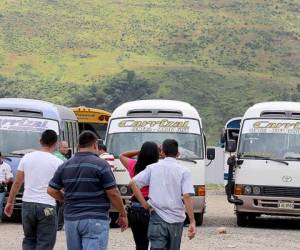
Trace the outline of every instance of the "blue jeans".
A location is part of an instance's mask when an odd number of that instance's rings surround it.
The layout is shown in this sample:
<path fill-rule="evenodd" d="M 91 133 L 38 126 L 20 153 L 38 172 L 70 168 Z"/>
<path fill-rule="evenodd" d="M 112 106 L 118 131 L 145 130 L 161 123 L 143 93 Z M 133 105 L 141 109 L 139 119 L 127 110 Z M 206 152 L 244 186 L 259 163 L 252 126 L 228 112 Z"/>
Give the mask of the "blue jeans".
<path fill-rule="evenodd" d="M 67 245 L 68 250 L 107 250 L 108 245 L 109 231 L 109 220 L 89 219 L 83 219 L 81 220 L 77 220 L 73 221 L 69 220 L 65 220 L 65 230 Z"/>
<path fill-rule="evenodd" d="M 3 206 L 5 195 L 7 193 L 3 192 L 0 192 L 0 222 L 2 220 L 3 210 Z"/>
<path fill-rule="evenodd" d="M 181 240 L 183 229 L 184 222 L 170 224 L 161 219 L 155 212 L 152 212 L 150 216 L 149 226 L 148 231 L 148 236 L 150 243 L 151 247 L 149 248 L 152 250 L 180 250 Z"/>
<path fill-rule="evenodd" d="M 53 250 L 56 240 L 57 222 L 56 210 L 54 206 L 39 203 L 25 202 L 23 200 L 22 207 L 22 220 L 24 235 L 22 246 L 22 250 Z"/>

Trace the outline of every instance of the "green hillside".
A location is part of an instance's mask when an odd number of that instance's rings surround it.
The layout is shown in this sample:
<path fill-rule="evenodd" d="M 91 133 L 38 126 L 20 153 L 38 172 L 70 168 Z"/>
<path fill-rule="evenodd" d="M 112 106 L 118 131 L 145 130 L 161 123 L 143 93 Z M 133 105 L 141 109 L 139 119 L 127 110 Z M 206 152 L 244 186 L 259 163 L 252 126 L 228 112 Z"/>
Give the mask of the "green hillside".
<path fill-rule="evenodd" d="M 198 109 L 203 117 L 206 131 L 210 143 L 215 143 L 221 127 L 228 118 L 242 114 L 248 106 L 256 102 L 272 100 L 299 100 L 300 93 L 300 2 L 296 0 L 218 0 L 214 1 L 202 0 L 159 0 L 153 1 L 131 0 L 90 0 L 86 1 L 72 0 L 2 0 L 0 4 L 0 97 L 15 96 L 40 98 L 71 106 L 82 104 L 107 108 L 111 110 L 123 101 L 145 98 L 168 98 L 188 101 Z"/>

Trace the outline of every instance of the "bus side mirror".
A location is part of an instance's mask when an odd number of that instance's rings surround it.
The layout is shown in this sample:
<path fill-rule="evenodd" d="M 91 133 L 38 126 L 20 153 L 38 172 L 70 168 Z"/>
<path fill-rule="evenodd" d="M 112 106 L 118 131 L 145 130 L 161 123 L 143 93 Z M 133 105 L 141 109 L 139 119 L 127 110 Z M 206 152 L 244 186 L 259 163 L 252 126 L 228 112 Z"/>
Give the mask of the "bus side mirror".
<path fill-rule="evenodd" d="M 207 148 L 207 159 L 211 161 L 215 159 L 215 148 Z"/>
<path fill-rule="evenodd" d="M 228 140 L 226 144 L 226 151 L 232 153 L 236 151 L 237 145 L 236 141 L 234 140 Z"/>

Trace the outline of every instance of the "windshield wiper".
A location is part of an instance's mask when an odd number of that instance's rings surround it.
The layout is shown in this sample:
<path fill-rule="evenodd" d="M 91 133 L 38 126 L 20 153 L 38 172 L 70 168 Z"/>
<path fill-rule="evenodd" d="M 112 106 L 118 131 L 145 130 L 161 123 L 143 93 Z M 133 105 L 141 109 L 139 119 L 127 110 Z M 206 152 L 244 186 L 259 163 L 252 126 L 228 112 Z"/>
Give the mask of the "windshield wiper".
<path fill-rule="evenodd" d="M 296 157 L 288 156 L 283 159 L 292 160 L 300 160 L 300 157 Z"/>
<path fill-rule="evenodd" d="M 22 153 L 17 153 L 11 152 L 7 154 L 8 158 L 10 156 L 23 156 L 26 154 Z"/>
<path fill-rule="evenodd" d="M 241 157 L 252 158 L 256 159 L 269 160 L 285 164 L 285 165 L 289 165 L 289 163 L 285 161 L 280 159 L 276 159 L 264 156 L 259 155 L 255 155 L 245 154 L 246 155 L 241 155 Z"/>
<path fill-rule="evenodd" d="M 177 158 L 177 160 L 186 161 L 187 162 L 191 162 L 197 164 L 197 161 L 189 158 Z"/>

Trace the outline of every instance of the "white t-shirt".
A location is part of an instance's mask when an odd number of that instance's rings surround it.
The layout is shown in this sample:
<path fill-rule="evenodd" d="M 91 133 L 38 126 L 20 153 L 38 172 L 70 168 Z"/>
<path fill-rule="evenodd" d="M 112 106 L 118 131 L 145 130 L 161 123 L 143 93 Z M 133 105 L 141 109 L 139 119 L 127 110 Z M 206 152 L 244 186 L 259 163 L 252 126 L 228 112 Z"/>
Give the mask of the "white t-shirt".
<path fill-rule="evenodd" d="M 45 204 L 55 206 L 55 199 L 47 194 L 47 190 L 49 183 L 58 167 L 64 162 L 59 159 L 51 153 L 40 151 L 35 151 L 24 156 L 19 163 L 18 170 L 24 172 L 24 186 L 23 201 L 28 202 L 32 202 Z"/>
<path fill-rule="evenodd" d="M 1 164 L 0 165 L 0 183 L 4 182 L 8 179 L 13 178 L 13 176 L 10 165 L 4 162 Z"/>

